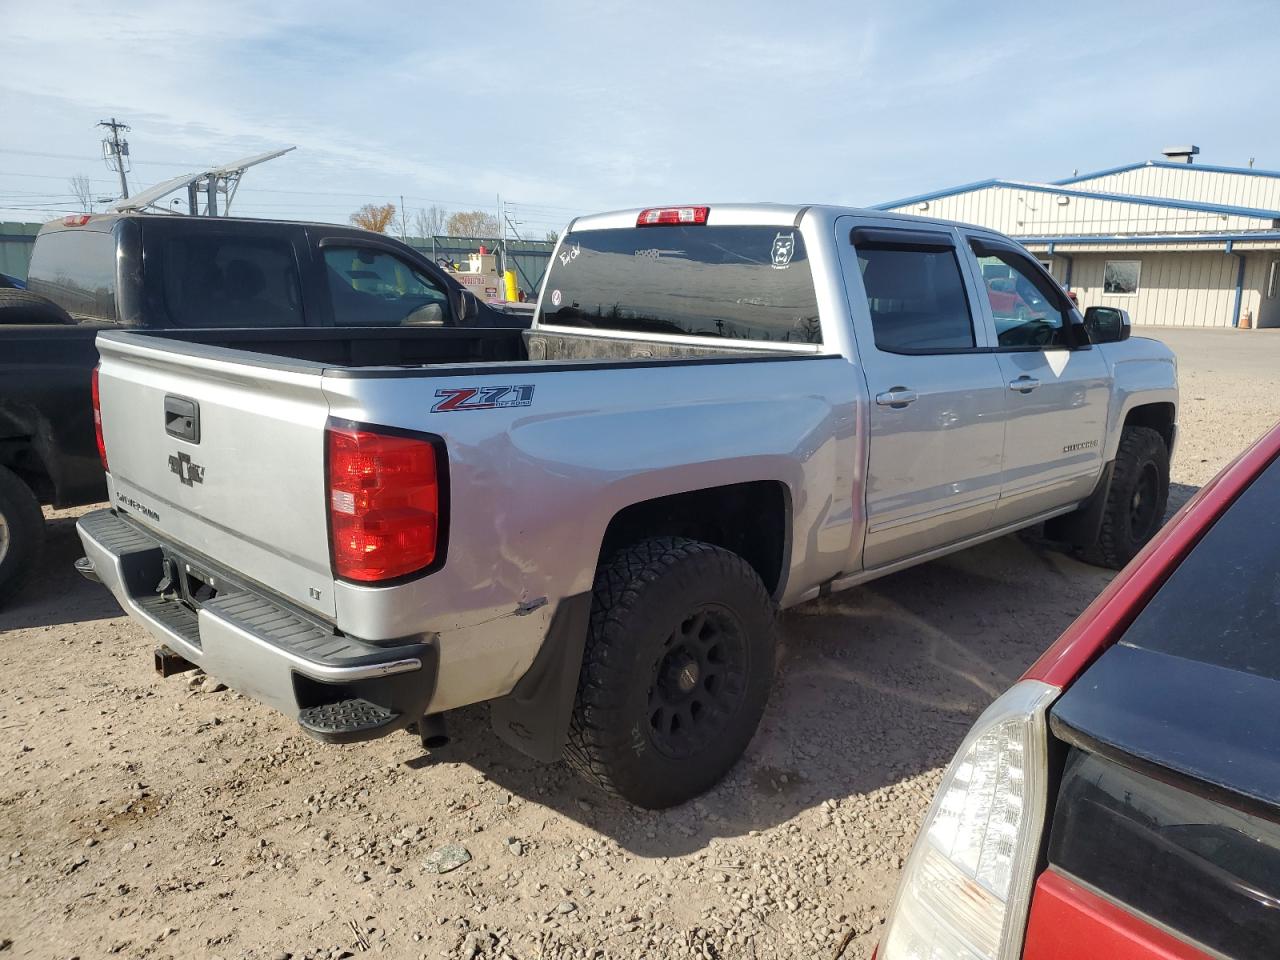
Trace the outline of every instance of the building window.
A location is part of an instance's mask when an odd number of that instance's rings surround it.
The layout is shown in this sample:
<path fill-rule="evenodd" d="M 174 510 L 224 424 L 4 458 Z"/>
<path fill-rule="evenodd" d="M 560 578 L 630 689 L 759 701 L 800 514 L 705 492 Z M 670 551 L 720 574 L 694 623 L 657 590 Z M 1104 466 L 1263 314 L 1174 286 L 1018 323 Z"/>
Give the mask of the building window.
<path fill-rule="evenodd" d="M 1115 261 L 1109 260 L 1105 262 L 1104 277 L 1104 294 L 1111 295 L 1134 295 L 1138 294 L 1141 268 L 1141 261 Z"/>

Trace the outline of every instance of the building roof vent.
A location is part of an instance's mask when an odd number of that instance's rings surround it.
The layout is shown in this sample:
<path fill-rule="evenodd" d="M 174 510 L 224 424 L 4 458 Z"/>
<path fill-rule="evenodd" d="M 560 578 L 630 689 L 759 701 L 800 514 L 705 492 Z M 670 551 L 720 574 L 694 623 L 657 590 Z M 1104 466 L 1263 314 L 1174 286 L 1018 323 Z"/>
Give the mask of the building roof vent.
<path fill-rule="evenodd" d="M 1189 164 L 1193 163 L 1193 157 L 1199 154 L 1199 147 L 1195 145 L 1183 145 L 1167 147 L 1162 150 L 1162 154 L 1171 162 L 1179 162 Z"/>

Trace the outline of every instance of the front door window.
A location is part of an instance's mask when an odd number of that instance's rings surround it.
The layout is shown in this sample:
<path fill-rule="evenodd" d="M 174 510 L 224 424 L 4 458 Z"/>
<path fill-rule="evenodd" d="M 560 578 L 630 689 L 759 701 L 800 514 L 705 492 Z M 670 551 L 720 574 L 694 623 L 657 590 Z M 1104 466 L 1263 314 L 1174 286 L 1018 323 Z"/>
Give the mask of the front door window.
<path fill-rule="evenodd" d="M 1024 258 L 1011 251 L 989 250 L 978 258 L 988 299 L 995 322 L 999 346 L 1010 348 L 1070 347 L 1068 317 L 1062 305 L 1062 298 L 1054 283 Z"/>

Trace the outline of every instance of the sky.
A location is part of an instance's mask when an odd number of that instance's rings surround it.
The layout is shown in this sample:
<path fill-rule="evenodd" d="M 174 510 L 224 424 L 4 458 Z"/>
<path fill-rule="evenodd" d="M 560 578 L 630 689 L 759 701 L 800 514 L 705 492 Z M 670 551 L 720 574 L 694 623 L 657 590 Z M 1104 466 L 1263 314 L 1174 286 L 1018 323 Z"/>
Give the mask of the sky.
<path fill-rule="evenodd" d="M 500 197 L 518 235 L 539 239 L 580 213 L 668 203 L 766 200 L 866 205 L 990 177 L 1039 181 L 1151 158 L 1170 144 L 1196 143 L 1202 162 L 1280 170 L 1280 114 L 1270 80 L 1280 2 L 987 2 L 665 2 L 300 2 L 187 4 L 183 0 L 77 3 L 0 0 L 0 220 L 46 220 L 77 209 L 67 179 L 84 173 L 101 199 L 118 196 L 118 181 L 102 162 L 98 121 L 114 116 L 129 123 L 133 192 L 170 177 L 292 144 L 296 151 L 248 172 L 232 209 L 240 215 L 343 222 L 364 202 L 495 210 Z"/>

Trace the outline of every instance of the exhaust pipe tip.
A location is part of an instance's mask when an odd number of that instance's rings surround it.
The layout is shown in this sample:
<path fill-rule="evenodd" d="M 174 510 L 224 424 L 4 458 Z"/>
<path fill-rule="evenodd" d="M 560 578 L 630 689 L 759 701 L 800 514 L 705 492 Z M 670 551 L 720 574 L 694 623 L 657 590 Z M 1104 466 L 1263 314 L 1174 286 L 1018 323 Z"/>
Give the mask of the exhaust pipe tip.
<path fill-rule="evenodd" d="M 93 560 L 86 556 L 83 556 L 74 562 L 74 567 L 77 572 L 86 579 L 92 582 L 101 583 L 101 579 L 96 570 Z"/>
<path fill-rule="evenodd" d="M 434 714 L 425 716 L 419 720 L 417 725 L 421 742 L 424 749 L 441 749 L 451 741 L 443 714 Z"/>

